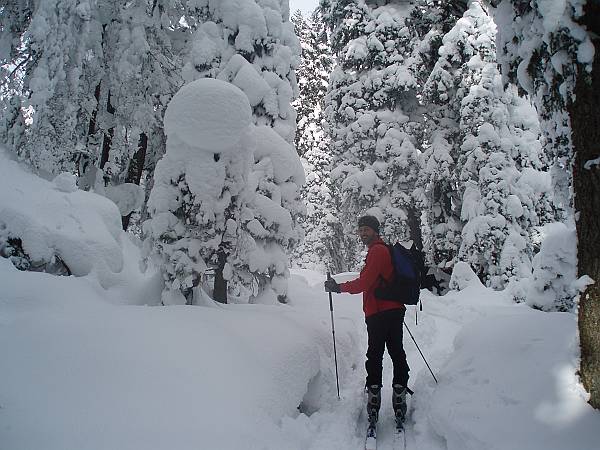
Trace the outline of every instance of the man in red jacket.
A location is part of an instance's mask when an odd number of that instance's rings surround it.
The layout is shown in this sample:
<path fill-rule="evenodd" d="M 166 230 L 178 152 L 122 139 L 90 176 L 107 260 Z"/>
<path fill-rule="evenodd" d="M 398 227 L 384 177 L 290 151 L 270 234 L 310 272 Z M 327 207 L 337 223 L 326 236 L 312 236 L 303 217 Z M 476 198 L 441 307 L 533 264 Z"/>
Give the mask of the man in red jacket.
<path fill-rule="evenodd" d="M 403 346 L 403 325 L 406 308 L 401 302 L 377 299 L 373 291 L 380 285 L 382 278 L 388 281 L 392 278 L 394 270 L 389 250 L 379 236 L 379 222 L 374 216 L 362 216 L 358 222 L 358 232 L 361 240 L 368 248 L 365 265 L 357 279 L 339 284 L 332 279 L 325 281 L 325 290 L 329 292 L 363 293 L 363 306 L 368 336 L 368 346 L 365 365 L 367 374 L 366 385 L 368 396 L 367 409 L 370 422 L 376 422 L 381 402 L 382 366 L 384 350 L 386 346 L 393 363 L 393 390 L 392 401 L 397 420 L 403 423 L 406 413 L 406 397 L 409 375 L 409 368 Z"/>

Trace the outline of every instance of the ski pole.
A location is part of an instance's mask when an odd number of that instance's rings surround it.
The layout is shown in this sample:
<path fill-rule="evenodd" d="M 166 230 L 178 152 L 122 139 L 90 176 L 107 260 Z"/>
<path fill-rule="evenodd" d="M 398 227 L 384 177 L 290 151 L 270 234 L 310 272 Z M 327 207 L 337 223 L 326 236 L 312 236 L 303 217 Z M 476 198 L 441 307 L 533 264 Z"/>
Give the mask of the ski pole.
<path fill-rule="evenodd" d="M 434 379 L 437 384 L 439 382 L 438 381 L 424 356 L 415 339 L 405 322 L 404 321 L 404 325 L 409 333 L 409 334 L 417 348 L 426 365 Z"/>
<path fill-rule="evenodd" d="M 329 299 L 330 309 L 331 321 L 333 341 L 334 356 L 335 364 L 336 382 L 338 399 L 340 399 L 339 379 L 338 372 L 337 356 L 336 347 L 335 331 L 334 324 L 333 305 L 332 298 L 332 294 L 333 293 L 329 292 Z M 327 272 L 327 280 L 331 279 L 331 275 L 330 272 Z"/>

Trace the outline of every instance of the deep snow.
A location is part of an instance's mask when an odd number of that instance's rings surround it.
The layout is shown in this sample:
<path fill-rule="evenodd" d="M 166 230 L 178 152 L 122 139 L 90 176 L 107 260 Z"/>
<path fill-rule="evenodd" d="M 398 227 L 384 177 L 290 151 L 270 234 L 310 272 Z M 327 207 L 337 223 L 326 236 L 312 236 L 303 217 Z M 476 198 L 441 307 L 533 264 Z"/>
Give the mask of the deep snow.
<path fill-rule="evenodd" d="M 67 277 L 16 270 L 8 259 L 0 258 L 0 375 L 0 450 L 131 449 L 345 449 L 362 447 L 360 420 L 366 339 L 360 296 L 333 295 L 341 395 L 337 400 L 329 304 L 322 287 L 323 274 L 292 270 L 288 305 L 278 304 L 274 295 L 265 295 L 252 305 L 219 305 L 207 300 L 204 306 L 157 306 L 162 286 L 154 271 L 140 272 L 140 250 L 135 240 L 113 228 L 119 210 L 92 194 L 65 188 L 24 174 L 17 164 L 4 158 L 2 164 L 11 167 L 0 180 L 0 217 L 5 231 L 16 232 L 14 217 L 26 217 L 44 238 L 45 247 L 61 253 L 62 246 L 51 247 L 58 235 L 93 246 L 93 253 L 84 246 L 70 246 L 72 264 L 88 264 L 92 269 Z M 568 313 L 546 313 L 510 301 L 508 293 L 490 291 L 464 273 L 454 284 L 458 290 L 439 298 L 423 291 L 423 309 L 415 326 L 415 307 L 410 307 L 406 321 L 440 382 L 436 384 L 408 335 L 404 339 L 411 369 L 411 387 L 416 393 L 409 404 L 408 448 L 425 450 L 508 449 L 556 450 L 563 449 L 593 450 L 600 439 L 600 413 L 589 406 L 576 376 L 578 357 L 576 315 Z M 386 359 L 379 448 L 392 448 L 391 367 Z M 118 262 L 118 270 L 97 270 L 98 264 L 107 259 Z M 37 207 L 39 199 L 52 199 L 52 209 Z M 89 231 L 84 226 L 94 217 L 101 217 Z M 17 184 L 16 180 L 25 177 L 30 182 Z M 338 281 L 355 275 L 341 274 Z"/>

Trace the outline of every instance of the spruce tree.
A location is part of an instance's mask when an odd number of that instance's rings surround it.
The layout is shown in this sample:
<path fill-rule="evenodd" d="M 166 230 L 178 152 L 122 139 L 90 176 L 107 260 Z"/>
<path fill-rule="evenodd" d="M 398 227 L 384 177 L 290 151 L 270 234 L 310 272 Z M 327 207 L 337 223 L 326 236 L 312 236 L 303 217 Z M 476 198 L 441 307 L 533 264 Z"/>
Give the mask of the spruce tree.
<path fill-rule="evenodd" d="M 598 19 L 600 12 L 597 2 L 571 0 L 558 4 L 520 0 L 493 1 L 500 30 L 498 38 L 503 75 L 532 96 L 539 114 L 546 139 L 545 149 L 553 162 L 553 186 L 563 208 L 567 210 L 572 203 L 571 184 L 575 195 L 574 208 L 578 217 L 576 228 L 579 245 L 577 252 L 578 266 L 577 275 L 599 279 L 598 258 L 600 246 L 598 230 L 599 186 L 597 172 L 598 115 L 594 113 L 598 101 L 600 62 L 597 50 L 599 30 Z M 590 403 L 596 408 L 600 408 L 600 339 L 597 325 L 600 319 L 599 291 L 597 283 L 584 289 L 579 302 L 579 332 L 581 339 L 581 375 L 584 386 L 590 393 Z M 562 299 L 556 299 L 559 305 Z"/>
<path fill-rule="evenodd" d="M 340 220 L 344 227 L 344 236 L 355 236 L 356 217 L 368 211 L 382 220 L 382 233 L 390 240 L 413 240 L 418 246 L 422 245 L 420 216 L 416 201 L 419 195 L 416 191 L 416 183 L 421 162 L 419 143 L 416 139 L 419 127 L 417 84 L 413 71 L 413 61 L 411 57 L 414 41 L 406 21 L 412 7 L 409 3 L 398 5 L 405 14 L 398 14 L 398 9 L 386 4 L 374 5 L 351 1 L 322 2 L 326 20 L 332 31 L 332 47 L 337 55 L 337 66 L 332 73 L 326 112 L 328 131 L 331 139 L 333 194 L 340 202 Z M 353 239 L 346 248 L 346 258 L 353 266 L 360 263 L 358 241 Z"/>
<path fill-rule="evenodd" d="M 257 144 L 248 189 L 254 190 L 255 198 L 249 201 L 239 225 L 246 234 L 235 257 L 233 277 L 240 282 L 231 283 L 231 295 L 243 299 L 259 296 L 271 286 L 281 302 L 287 301 L 287 284 L 289 256 L 301 237 L 301 230 L 298 221 L 305 211 L 300 197 L 300 188 L 304 179 L 295 170 L 300 162 L 292 146 L 296 125 L 296 114 L 290 103 L 297 92 L 297 84 L 294 70 L 299 63 L 300 48 L 286 9 L 279 5 L 248 0 L 241 2 L 226 0 L 220 2 L 196 3 L 194 30 L 193 39 L 188 42 L 185 51 L 183 75 L 185 82 L 210 76 L 232 83 L 245 93 L 252 108 L 253 121 L 257 128 Z M 274 159 L 288 157 L 294 173 L 286 177 Z M 276 221 L 269 211 L 279 211 Z M 280 149 L 285 155 L 277 155 Z M 263 127 L 273 130 L 274 135 Z"/>
<path fill-rule="evenodd" d="M 319 8 L 308 18 L 304 18 L 298 10 L 292 18 L 302 49 L 302 61 L 296 72 L 299 86 L 299 96 L 293 103 L 298 115 L 295 143 L 297 152 L 303 157 L 303 162 L 307 176 L 301 197 L 305 200 L 307 211 L 301 222 L 305 234 L 304 239 L 294 250 L 294 263 L 300 266 L 323 271 L 329 270 L 342 271 L 343 264 L 336 252 L 335 230 L 340 224 L 331 212 L 334 208 L 330 188 L 329 169 L 331 158 L 329 151 L 329 141 L 323 129 L 322 123 L 324 119 L 324 99 L 328 86 L 329 74 L 332 70 L 333 58 L 327 40 L 327 35 Z"/>

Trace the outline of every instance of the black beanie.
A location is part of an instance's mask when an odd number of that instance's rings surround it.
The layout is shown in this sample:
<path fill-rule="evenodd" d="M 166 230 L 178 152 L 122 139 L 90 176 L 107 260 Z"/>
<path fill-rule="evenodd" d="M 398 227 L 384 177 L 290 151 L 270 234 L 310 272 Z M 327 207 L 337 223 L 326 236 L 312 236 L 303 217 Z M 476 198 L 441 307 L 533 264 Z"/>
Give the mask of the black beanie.
<path fill-rule="evenodd" d="M 379 230 L 380 224 L 377 218 L 373 216 L 367 215 L 359 218 L 358 223 L 358 227 L 365 226 L 369 227 L 372 229 L 378 234 L 379 234 Z"/>

